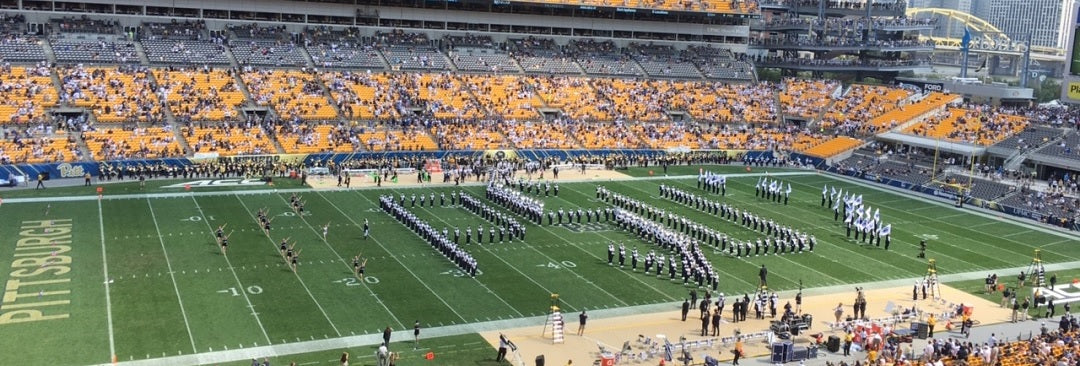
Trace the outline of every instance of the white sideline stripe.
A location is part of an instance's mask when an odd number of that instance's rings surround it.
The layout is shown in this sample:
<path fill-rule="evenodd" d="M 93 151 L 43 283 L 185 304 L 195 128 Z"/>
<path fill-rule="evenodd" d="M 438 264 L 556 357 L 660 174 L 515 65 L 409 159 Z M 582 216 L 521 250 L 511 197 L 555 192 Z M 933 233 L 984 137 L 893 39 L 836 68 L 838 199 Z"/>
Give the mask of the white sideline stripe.
<path fill-rule="evenodd" d="M 110 351 L 110 359 L 115 358 L 116 354 L 113 323 L 112 318 L 111 301 L 108 269 L 106 251 L 105 238 L 103 220 L 103 213 L 101 201 L 98 201 L 99 223 L 99 229 L 102 253 L 104 278 L 103 282 L 105 286 L 106 307 L 107 315 L 108 332 Z"/>
<path fill-rule="evenodd" d="M 119 362 L 115 365 L 134 366 L 183 366 L 195 364 L 215 364 L 260 358 L 275 355 L 280 356 L 377 345 L 382 342 L 382 334 L 377 329 L 375 333 L 320 340 L 298 342 L 225 351 L 208 352 L 192 355 L 174 356 L 144 360 Z M 468 334 L 543 324 L 548 319 L 546 315 L 520 318 L 424 328 L 424 337 L 433 338 Z M 591 317 L 598 319 L 652 313 L 677 311 L 681 302 L 662 302 L 652 304 L 604 309 L 590 310 Z M 804 295 L 849 294 L 852 290 L 852 284 L 838 285 L 803 289 Z M 872 289 L 905 286 L 924 278 L 921 276 L 865 283 L 864 287 Z M 952 282 L 985 278 L 987 270 L 944 275 L 938 277 L 944 282 Z M 1059 271 L 1080 268 L 1080 261 L 1046 264 L 1046 271 Z M 410 332 L 395 332 L 392 337 L 392 341 L 412 341 Z M 798 290 L 778 291 L 780 297 L 793 297 Z M 1028 269 L 1026 266 L 1003 269 L 1004 274 Z M 113 364 L 103 363 L 98 366 L 113 366 Z"/>
<path fill-rule="evenodd" d="M 302 188 L 280 189 L 244 190 L 235 190 L 204 192 L 145 193 L 113 195 L 105 195 L 101 199 L 106 200 L 137 199 L 148 198 L 185 198 L 190 196 L 199 197 L 207 197 L 255 194 L 319 192 L 352 191 L 394 189 L 398 190 L 427 189 L 452 186 L 429 184 L 429 185 L 394 187 L 373 187 L 324 189 Z M 4 200 L 5 203 L 32 203 L 88 201 L 100 199 L 96 195 L 10 198 Z M 688 179 L 696 178 L 696 175 L 678 175 L 680 176 L 625 177 L 602 179 L 575 179 L 558 181 L 562 183 L 581 183 L 614 181 Z M 795 172 L 747 173 L 726 174 L 730 177 L 785 176 L 794 176 L 813 175 L 817 173 L 810 171 L 797 171 Z M 485 186 L 487 182 L 467 182 L 457 187 L 478 186 Z"/>
<path fill-rule="evenodd" d="M 162 248 L 165 257 L 169 275 L 171 279 L 178 302 L 184 321 L 186 330 L 189 336 L 193 352 L 197 353 L 198 352 L 189 323 L 189 321 L 180 294 L 168 254 L 161 233 L 158 221 L 156 219 L 156 215 L 149 198 L 147 198 L 146 201 L 159 238 L 159 242 Z"/>
<path fill-rule="evenodd" d="M 341 336 L 340 332 L 316 298 L 306 285 L 306 284 L 299 275 L 296 270 L 292 271 L 292 272 L 322 314 L 331 326 L 337 336 Z M 239 196 L 235 195 L 236 200 L 240 202 L 245 211 L 249 213 L 249 217 L 253 219 L 257 224 L 258 222 L 257 218 L 254 214 Z M 272 248 L 277 249 L 277 245 L 271 237 L 267 236 L 266 237 Z"/>
<path fill-rule="evenodd" d="M 227 255 L 223 255 L 232 274 L 237 283 L 240 288 L 240 292 L 243 296 L 257 323 L 261 331 L 268 343 L 272 344 L 268 335 L 253 305 L 247 295 L 247 292 L 242 289 L 244 289 L 243 285 L 235 271 L 233 266 Z M 210 231 L 208 233 L 213 237 L 213 233 L 214 229 L 206 218 L 204 212 L 194 196 L 190 196 L 203 220 L 199 220 L 204 222 Z"/>

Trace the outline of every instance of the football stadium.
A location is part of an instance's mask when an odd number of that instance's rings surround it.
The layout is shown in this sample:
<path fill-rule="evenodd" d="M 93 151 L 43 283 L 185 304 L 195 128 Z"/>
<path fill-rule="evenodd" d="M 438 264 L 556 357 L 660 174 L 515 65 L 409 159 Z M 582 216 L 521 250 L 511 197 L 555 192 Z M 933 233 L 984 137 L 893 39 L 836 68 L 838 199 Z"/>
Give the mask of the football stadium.
<path fill-rule="evenodd" d="M 1059 3 L 1061 48 L 966 13 L 903 0 L 200 0 L 76 1 L 0 0 L 0 185 L 0 266 L 5 288 L 0 313 L 0 364 L 5 365 L 810 365 L 1068 365 L 1080 362 L 1079 326 L 1070 305 L 1080 300 L 1080 190 L 1080 112 L 1069 103 L 1079 100 L 1080 76 L 1071 71 L 1077 8 L 1072 2 Z"/>

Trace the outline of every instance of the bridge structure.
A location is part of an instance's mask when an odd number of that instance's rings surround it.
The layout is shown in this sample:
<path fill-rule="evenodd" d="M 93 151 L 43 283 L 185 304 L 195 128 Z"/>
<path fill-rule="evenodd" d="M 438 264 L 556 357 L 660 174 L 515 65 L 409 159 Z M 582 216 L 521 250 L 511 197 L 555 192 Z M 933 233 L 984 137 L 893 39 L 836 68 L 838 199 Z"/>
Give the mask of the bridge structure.
<path fill-rule="evenodd" d="M 1022 57 L 1030 46 L 1031 59 L 1040 62 L 1065 62 L 1065 49 L 1030 45 L 1026 34 L 1008 34 L 985 20 L 965 12 L 942 8 L 907 8 L 905 13 L 910 18 L 915 19 L 938 18 L 938 28 L 944 27 L 944 36 L 936 36 L 932 34 L 924 34 L 919 38 L 933 41 L 935 51 L 961 51 L 962 38 L 951 36 L 963 33 L 963 29 L 967 29 L 971 35 L 970 52 L 975 53 L 1001 56 Z"/>

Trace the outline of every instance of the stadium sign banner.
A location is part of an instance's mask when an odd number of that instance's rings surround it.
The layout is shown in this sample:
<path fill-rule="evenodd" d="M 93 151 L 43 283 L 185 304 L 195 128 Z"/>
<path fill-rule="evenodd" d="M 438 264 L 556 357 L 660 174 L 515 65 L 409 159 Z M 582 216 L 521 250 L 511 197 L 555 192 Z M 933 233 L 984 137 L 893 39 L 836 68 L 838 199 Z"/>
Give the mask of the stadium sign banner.
<path fill-rule="evenodd" d="M 8 172 L 9 176 L 23 174 L 31 180 L 35 180 L 38 174 L 45 174 L 49 179 L 72 178 L 82 178 L 87 174 L 96 177 L 100 174 L 102 164 L 114 167 L 122 167 L 134 165 L 151 165 L 166 164 L 172 166 L 185 166 L 191 164 L 187 158 L 170 158 L 166 159 L 128 160 L 102 162 L 72 162 L 37 164 L 23 164 L 3 166 L 3 170 Z"/>
<path fill-rule="evenodd" d="M 1062 102 L 1076 103 L 1080 103 L 1080 14 L 1080 3 L 1076 3 L 1065 16 L 1067 18 L 1062 24 L 1067 37 L 1067 41 L 1065 45 L 1067 49 L 1065 54 L 1067 63 L 1066 63 L 1060 98 Z"/>
<path fill-rule="evenodd" d="M 939 197 L 945 198 L 950 200 L 954 200 L 956 199 L 956 195 L 954 193 L 948 192 L 938 189 L 933 189 L 931 193 L 933 195 Z"/>
<path fill-rule="evenodd" d="M 939 82 L 933 82 L 924 80 L 912 79 L 905 79 L 903 80 L 898 80 L 897 85 L 902 88 L 916 91 L 917 93 L 940 92 L 944 91 L 944 84 Z"/>
<path fill-rule="evenodd" d="M 32 180 L 39 174 L 45 174 L 49 179 L 70 178 L 82 178 L 85 174 L 98 175 L 100 164 L 95 162 L 76 162 L 74 163 L 59 163 L 39 164 L 17 165 L 16 168 Z"/>
<path fill-rule="evenodd" d="M 486 150 L 483 155 L 485 158 L 504 159 L 512 159 L 517 158 L 517 150 Z"/>
<path fill-rule="evenodd" d="M 110 161 L 105 163 L 95 162 L 70 162 L 60 163 L 26 164 L 0 165 L 0 179 L 6 179 L 11 180 L 18 176 L 22 176 L 28 180 L 35 180 L 39 174 L 44 174 L 49 179 L 72 178 L 82 178 L 87 174 L 96 177 L 100 174 L 102 164 L 115 167 L 120 167 L 132 164 L 149 165 L 166 164 L 174 166 L 183 166 L 191 163 L 187 158 L 171 158 L 168 159 Z"/>

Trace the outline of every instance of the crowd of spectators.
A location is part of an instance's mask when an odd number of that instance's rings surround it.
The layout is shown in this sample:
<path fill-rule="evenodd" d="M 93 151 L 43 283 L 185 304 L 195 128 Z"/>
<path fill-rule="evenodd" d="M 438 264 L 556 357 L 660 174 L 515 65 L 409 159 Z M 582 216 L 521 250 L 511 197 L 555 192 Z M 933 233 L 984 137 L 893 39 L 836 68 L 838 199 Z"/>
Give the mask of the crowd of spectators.
<path fill-rule="evenodd" d="M 901 103 L 913 94 L 908 89 L 857 84 L 850 87 L 845 95 L 835 101 L 833 107 L 824 114 L 820 124 L 824 128 L 830 128 L 846 135 L 855 135 L 866 131 L 868 122 L 894 109 L 899 108 Z"/>
<path fill-rule="evenodd" d="M 126 64 L 130 63 L 134 64 L 140 62 L 134 43 L 125 41 L 114 41 L 102 39 L 94 40 L 84 40 L 54 39 L 51 43 L 57 61 L 61 63 L 80 64 L 84 63 L 99 64 Z"/>
<path fill-rule="evenodd" d="M 315 73 L 305 70 L 282 70 L 254 69 L 248 68 L 240 75 L 256 105 L 272 107 L 282 119 L 323 120 L 337 119 L 337 112 L 324 95 L 322 88 Z"/>
<path fill-rule="evenodd" d="M 633 132 L 629 130 L 625 124 L 621 122 L 616 122 L 612 123 L 577 123 L 572 125 L 571 130 L 571 135 L 577 137 L 582 146 L 588 149 L 611 148 L 638 148 L 642 145 L 640 141 Z"/>
<path fill-rule="evenodd" d="M 506 140 L 499 129 L 500 120 L 471 120 L 454 118 L 454 119 L 436 121 L 430 128 L 430 132 L 440 147 L 445 150 L 477 150 L 498 149 L 508 147 Z"/>
<path fill-rule="evenodd" d="M 39 123 L 33 126 L 0 128 L 3 132 L 3 139 L 0 139 L 0 164 L 13 164 L 62 162 L 83 159 L 82 154 L 77 145 L 73 134 L 57 135 L 61 130 L 56 130 L 50 125 Z"/>
<path fill-rule="evenodd" d="M 1080 161 L 1080 133 L 1074 131 L 1068 133 L 1061 139 L 1055 143 L 1050 144 L 1038 150 L 1038 153 L 1050 156 L 1072 160 Z"/>
<path fill-rule="evenodd" d="M 42 47 L 38 44 L 39 40 L 36 36 L 28 35 L 27 25 L 25 20 L 25 16 L 21 14 L 14 14 L 0 13 L 0 61 L 7 62 L 39 62 L 45 60 L 46 56 Z"/>
<path fill-rule="evenodd" d="M 860 128 L 861 132 L 866 133 L 876 133 L 888 129 L 896 128 L 912 119 L 934 111 L 944 107 L 948 104 L 958 101 L 959 96 L 937 92 L 931 92 L 931 93 L 919 96 L 918 100 L 910 102 L 902 102 L 895 108 L 888 110 L 869 121 L 869 123 Z"/>
<path fill-rule="evenodd" d="M 564 114 L 575 120 L 611 120 L 613 116 L 613 102 L 598 95 L 589 83 L 589 79 L 581 77 L 557 76 L 538 76 L 530 77 L 528 82 L 532 84 L 534 92 L 548 107 L 561 109 Z"/>
<path fill-rule="evenodd" d="M 346 119 L 377 119 L 396 118 L 401 116 L 399 108 L 403 109 L 406 105 L 391 101 L 390 86 L 390 78 L 382 73 L 344 71 L 340 72 L 326 72 L 322 74 L 322 80 L 324 84 L 329 89 L 331 98 Z"/>
<path fill-rule="evenodd" d="M 205 21 L 201 20 L 191 21 L 192 20 L 179 21 L 174 19 L 170 22 L 166 23 L 149 22 L 143 23 L 142 32 L 140 36 L 140 40 L 202 40 L 206 31 Z"/>
<path fill-rule="evenodd" d="M 398 123 L 390 125 L 379 126 L 363 129 L 359 132 L 359 139 L 363 142 L 363 146 L 370 151 L 419 151 L 436 150 L 438 147 L 434 141 L 422 125 L 411 123 Z"/>
<path fill-rule="evenodd" d="M 642 67 L 649 76 L 660 77 L 699 78 L 703 76 L 692 63 L 693 55 L 687 50 L 680 51 L 669 45 L 641 44 L 632 42 L 628 47 L 628 51 L 633 59 Z"/>
<path fill-rule="evenodd" d="M 78 66 L 65 66 L 57 70 L 61 80 L 60 101 L 71 106 L 86 108 L 92 111 L 98 122 L 123 122 L 127 121 L 153 123 L 162 121 L 164 117 L 157 95 L 150 81 L 150 72 L 148 68 L 140 66 L 126 66 L 101 68 Z"/>
<path fill-rule="evenodd" d="M 554 40 L 546 38 L 529 37 L 524 39 L 510 39 L 507 45 L 512 55 L 517 61 L 525 73 L 559 74 L 579 74 L 583 71 L 573 60 L 573 54 L 561 46 L 556 44 Z"/>
<path fill-rule="evenodd" d="M 381 55 L 377 51 L 373 40 L 361 36 L 358 29 L 352 28 L 337 30 L 326 27 L 318 27 L 305 29 L 306 41 L 306 47 L 314 66 L 324 68 L 349 68 L 372 69 L 383 69 L 387 67 Z"/>
<path fill-rule="evenodd" d="M 708 46 L 697 46 L 691 45 L 686 49 L 692 61 L 701 71 L 706 78 L 713 79 L 750 79 L 752 76 L 752 68 L 749 63 L 742 60 L 743 56 L 738 57 L 731 51 L 727 49 Z"/>
<path fill-rule="evenodd" d="M 591 39 L 570 41 L 570 46 L 577 62 L 588 74 L 599 75 L 624 76 L 643 76 L 641 71 L 629 55 L 624 53 L 622 48 L 618 47 L 613 41 L 596 41 Z"/>
<path fill-rule="evenodd" d="M 783 115 L 791 117 L 796 117 L 808 120 L 816 119 L 825 107 L 831 102 L 833 93 L 839 88 L 839 82 L 831 80 L 814 80 L 786 78 L 779 85 L 779 99 L 783 108 Z"/>
<path fill-rule="evenodd" d="M 196 153 L 216 153 L 221 156 L 240 155 L 252 155 L 272 153 L 276 151 L 271 140 L 262 128 L 248 123 L 225 122 L 219 125 L 186 126 L 182 128 L 186 141 Z"/>
<path fill-rule="evenodd" d="M 539 122 L 508 120 L 500 123 L 500 127 L 504 130 L 507 138 L 514 147 L 521 149 L 572 149 L 577 147 L 577 143 L 570 133 L 572 122 L 564 119 L 556 119 L 551 121 Z"/>
<path fill-rule="evenodd" d="M 100 20 L 92 19 L 84 15 L 79 17 L 68 16 L 61 18 L 55 18 L 50 20 L 52 31 L 63 33 L 105 34 L 115 34 L 117 31 L 117 22 L 113 20 Z"/>
<path fill-rule="evenodd" d="M 227 29 L 232 32 L 235 37 L 244 40 L 283 40 L 287 38 L 288 34 L 287 28 L 283 25 L 273 26 L 263 26 L 257 23 L 248 23 L 239 25 L 228 25 Z"/>
<path fill-rule="evenodd" d="M 82 137 L 94 159 L 102 161 L 107 160 L 146 159 L 177 157 L 184 157 L 184 151 L 176 140 L 172 127 L 168 125 L 164 127 L 134 128 L 104 128 L 83 132 Z"/>
<path fill-rule="evenodd" d="M 1030 107 L 1001 107 L 1006 113 L 1024 116 L 1036 124 L 1048 125 L 1053 127 L 1076 128 L 1080 125 L 1080 108 L 1071 107 L 1064 105 L 1051 104 L 1047 105 L 1037 105 Z"/>
<path fill-rule="evenodd" d="M 160 69 L 154 69 L 153 74 L 157 83 L 159 97 L 166 101 L 171 113 L 175 116 L 192 120 L 207 121 L 218 121 L 231 119 L 239 114 L 236 108 L 244 104 L 244 96 L 238 87 L 232 69 L 215 69 L 207 67 L 193 68 L 169 67 Z"/>
<path fill-rule="evenodd" d="M 45 63 L 41 62 L 34 66 L 15 66 L 5 63 L 0 67 L 0 106 L 0 113 L 7 118 L 0 123 L 21 124 L 40 122 L 44 121 L 46 116 L 45 109 L 56 105 L 60 99 L 57 91 L 52 82 L 50 70 Z"/>
<path fill-rule="evenodd" d="M 968 105 L 961 108 L 951 108 L 910 127 L 906 131 L 914 134 L 933 138 L 978 145 L 991 145 L 1001 141 L 1010 136 L 1023 130 L 1028 124 L 1027 120 L 1023 117 L 1007 114 L 991 107 L 985 106 Z"/>
<path fill-rule="evenodd" d="M 356 151 L 361 144 L 359 139 L 351 127 L 342 122 L 323 123 L 311 122 L 286 121 L 278 126 L 274 137 L 280 144 L 286 153 L 313 153 L 334 152 L 343 153 Z"/>
<path fill-rule="evenodd" d="M 700 126 L 695 124 L 679 123 L 639 123 L 632 126 L 633 131 L 638 134 L 645 145 L 649 148 L 655 149 L 684 148 L 697 149 L 701 148 L 701 136 L 702 130 Z"/>
<path fill-rule="evenodd" d="M 481 107 L 488 111 L 488 118 L 501 118 L 511 120 L 519 120 L 534 119 L 540 116 L 537 110 L 544 103 L 533 91 L 532 77 L 507 75 L 459 75 L 468 90 L 475 96 Z"/>

